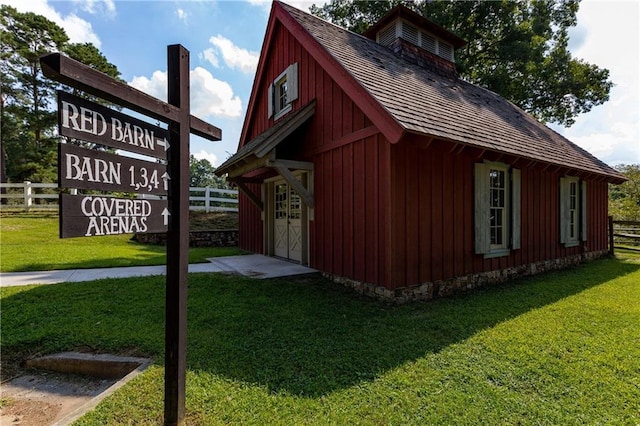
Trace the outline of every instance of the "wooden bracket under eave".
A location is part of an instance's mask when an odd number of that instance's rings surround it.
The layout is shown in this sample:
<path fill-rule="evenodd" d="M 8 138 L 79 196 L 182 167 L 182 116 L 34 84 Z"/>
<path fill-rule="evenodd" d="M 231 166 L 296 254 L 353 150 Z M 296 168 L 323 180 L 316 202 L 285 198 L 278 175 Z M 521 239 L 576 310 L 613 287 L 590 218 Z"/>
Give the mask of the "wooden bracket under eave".
<path fill-rule="evenodd" d="M 236 181 L 234 182 L 238 187 L 249 199 L 252 203 L 260 209 L 260 211 L 264 211 L 264 205 L 261 199 L 257 196 L 246 186 L 244 182 Z"/>
<path fill-rule="evenodd" d="M 288 168 L 280 166 L 276 166 L 275 168 L 278 172 L 297 193 L 308 208 L 312 209 L 314 206 L 313 198 L 313 194 L 306 189 L 299 180 L 297 180 L 293 174 Z"/>

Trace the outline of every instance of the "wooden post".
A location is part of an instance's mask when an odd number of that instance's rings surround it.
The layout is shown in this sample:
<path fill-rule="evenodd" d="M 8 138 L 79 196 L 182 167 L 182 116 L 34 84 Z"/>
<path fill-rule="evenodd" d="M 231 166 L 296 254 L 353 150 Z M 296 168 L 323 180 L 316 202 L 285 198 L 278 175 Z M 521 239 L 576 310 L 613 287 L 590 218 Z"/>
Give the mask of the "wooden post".
<path fill-rule="evenodd" d="M 46 54 L 40 58 L 40 64 L 44 75 L 51 79 L 169 124 L 169 144 L 156 144 L 170 150 L 167 155 L 169 179 L 167 208 L 158 214 L 162 216 L 163 226 L 167 226 L 167 251 L 165 349 L 165 425 L 183 425 L 185 418 L 186 335 L 187 279 L 188 268 L 189 174 L 189 134 L 193 133 L 206 139 L 214 141 L 221 140 L 221 129 L 190 115 L 189 76 L 189 52 L 180 45 L 170 45 L 168 49 L 168 104 L 96 70 L 59 53 Z M 164 159 L 164 154 L 152 153 L 148 155 Z M 59 128 L 64 127 L 59 118 Z"/>
<path fill-rule="evenodd" d="M 24 181 L 24 207 L 26 212 L 29 212 L 32 205 L 32 183 L 29 181 Z"/>
<path fill-rule="evenodd" d="M 165 334 L 165 394 L 164 419 L 165 425 L 183 425 L 185 418 L 186 355 L 187 335 L 187 296 L 189 221 L 189 140 L 190 133 L 189 72 L 189 53 L 182 45 L 169 45 L 168 50 L 168 103 L 178 108 L 178 120 L 169 124 L 170 144 L 168 167 L 171 178 L 168 197 L 170 220 L 167 235 L 166 315 Z"/>
<path fill-rule="evenodd" d="M 613 220 L 613 216 L 608 216 L 608 226 L 609 246 L 609 251 L 610 255 L 614 256 L 614 237 Z"/>

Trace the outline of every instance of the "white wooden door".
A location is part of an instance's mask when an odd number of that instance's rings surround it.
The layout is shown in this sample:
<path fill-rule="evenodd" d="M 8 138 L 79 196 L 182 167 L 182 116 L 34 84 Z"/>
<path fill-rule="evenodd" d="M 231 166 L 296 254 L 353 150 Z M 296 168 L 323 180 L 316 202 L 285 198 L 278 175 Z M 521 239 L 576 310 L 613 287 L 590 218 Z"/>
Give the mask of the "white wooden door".
<path fill-rule="evenodd" d="M 274 200 L 274 255 L 300 262 L 302 261 L 302 205 L 300 196 L 285 182 L 275 183 Z"/>

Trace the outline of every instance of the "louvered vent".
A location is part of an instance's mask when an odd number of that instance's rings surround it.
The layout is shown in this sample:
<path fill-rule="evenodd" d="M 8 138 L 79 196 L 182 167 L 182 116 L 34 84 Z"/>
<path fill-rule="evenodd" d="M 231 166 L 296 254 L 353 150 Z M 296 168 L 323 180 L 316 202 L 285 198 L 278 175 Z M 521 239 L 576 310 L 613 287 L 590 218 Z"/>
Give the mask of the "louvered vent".
<path fill-rule="evenodd" d="M 438 44 L 438 55 L 450 61 L 453 61 L 453 50 L 452 46 L 448 44 L 441 41 L 439 41 Z"/>
<path fill-rule="evenodd" d="M 394 41 L 396 37 L 395 30 L 395 24 L 394 24 L 383 30 L 378 33 L 378 43 L 384 46 L 388 46 L 392 44 Z"/>
<path fill-rule="evenodd" d="M 426 33 L 422 32 L 421 35 L 421 47 L 430 52 L 436 54 L 436 39 Z"/>
<path fill-rule="evenodd" d="M 403 22 L 402 27 L 402 38 L 411 43 L 418 46 L 419 44 L 418 33 L 418 29 L 408 24 Z"/>

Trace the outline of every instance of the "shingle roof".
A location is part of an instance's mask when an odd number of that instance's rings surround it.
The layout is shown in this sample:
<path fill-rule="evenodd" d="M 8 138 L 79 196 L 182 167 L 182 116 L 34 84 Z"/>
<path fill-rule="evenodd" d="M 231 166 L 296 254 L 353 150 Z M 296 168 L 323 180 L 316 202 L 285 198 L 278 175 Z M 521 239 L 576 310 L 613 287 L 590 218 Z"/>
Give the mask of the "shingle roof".
<path fill-rule="evenodd" d="M 401 58 L 392 51 L 363 36 L 346 30 L 288 5 L 280 3 L 284 10 L 296 21 L 364 88 L 379 102 L 406 131 L 446 139 L 481 148 L 607 176 L 613 181 L 621 182 L 625 177 L 586 151 L 538 121 L 515 105 L 493 92 L 459 79 L 446 77 Z"/>

